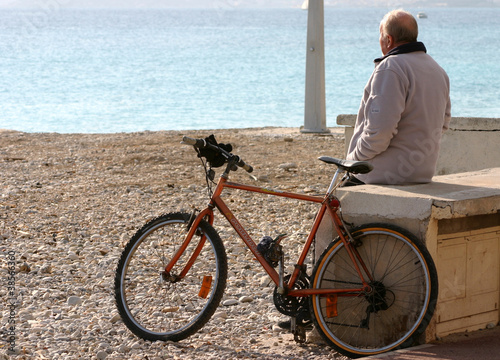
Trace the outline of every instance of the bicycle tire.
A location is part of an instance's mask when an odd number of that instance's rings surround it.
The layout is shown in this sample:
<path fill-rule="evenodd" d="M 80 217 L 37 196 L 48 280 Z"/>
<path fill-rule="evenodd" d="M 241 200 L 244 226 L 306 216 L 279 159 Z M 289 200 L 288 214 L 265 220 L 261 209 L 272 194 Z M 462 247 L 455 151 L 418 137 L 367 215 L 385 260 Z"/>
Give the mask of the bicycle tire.
<path fill-rule="evenodd" d="M 330 297 L 316 295 L 310 296 L 310 307 L 316 327 L 326 342 L 340 353 L 352 358 L 369 356 L 411 346 L 424 331 L 432 317 L 437 302 L 438 286 L 437 272 L 431 256 L 423 244 L 412 234 L 397 226 L 379 223 L 361 225 L 351 231 L 356 249 L 373 278 L 370 283 L 373 289 L 371 294 L 352 293 L 346 296 Z M 331 243 L 318 260 L 312 275 L 311 288 L 361 288 L 362 284 L 343 242 L 338 238 Z"/>
<path fill-rule="evenodd" d="M 187 233 L 187 226 L 190 215 L 183 213 L 173 213 L 163 215 L 150 221 L 137 231 L 125 247 L 119 260 L 115 275 L 115 300 L 121 318 L 130 331 L 142 339 L 153 341 L 180 341 L 194 334 L 209 320 L 216 310 L 221 300 L 225 289 L 227 276 L 227 257 L 222 241 L 212 226 L 205 221 L 201 222 L 189 246 L 170 273 L 180 272 L 188 260 L 203 234 L 206 238 L 202 250 L 186 276 L 179 281 L 165 278 L 162 274 L 166 265 L 184 240 Z M 206 294 L 202 294 L 201 289 L 205 281 Z"/>

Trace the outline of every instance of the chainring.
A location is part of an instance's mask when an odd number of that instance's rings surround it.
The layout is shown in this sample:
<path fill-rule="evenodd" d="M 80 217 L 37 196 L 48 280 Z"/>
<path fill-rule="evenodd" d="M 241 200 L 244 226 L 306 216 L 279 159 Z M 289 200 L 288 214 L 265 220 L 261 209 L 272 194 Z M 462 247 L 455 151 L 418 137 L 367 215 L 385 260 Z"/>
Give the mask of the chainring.
<path fill-rule="evenodd" d="M 303 312 L 308 312 L 308 297 L 299 297 L 283 295 L 278 293 L 278 289 L 276 286 L 273 293 L 273 299 L 276 309 L 281 313 L 287 316 L 295 317 L 299 314 Z M 305 289 L 309 288 L 309 281 L 306 276 L 302 274 L 297 280 L 294 285 L 294 289 Z M 290 279 L 291 275 L 286 275 L 284 279 L 285 283 Z"/>

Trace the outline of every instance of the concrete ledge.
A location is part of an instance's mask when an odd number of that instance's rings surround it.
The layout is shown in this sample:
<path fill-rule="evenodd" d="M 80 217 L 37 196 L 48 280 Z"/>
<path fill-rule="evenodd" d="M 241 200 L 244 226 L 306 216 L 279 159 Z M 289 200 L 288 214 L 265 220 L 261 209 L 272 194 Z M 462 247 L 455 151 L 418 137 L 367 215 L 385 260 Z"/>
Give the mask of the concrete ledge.
<path fill-rule="evenodd" d="M 404 228 L 411 225 L 404 220 L 407 219 L 411 222 L 428 220 L 432 216 L 441 219 L 447 219 L 496 213 L 500 208 L 500 167 L 472 172 L 438 176 L 434 177 L 432 183 L 424 184 L 391 186 L 387 185 L 366 185 L 339 189 L 337 193 L 342 203 L 343 212 L 348 216 L 354 216 L 359 220 L 364 219 L 372 221 L 381 216 L 399 222 Z M 418 230 L 413 227 L 412 231 Z"/>

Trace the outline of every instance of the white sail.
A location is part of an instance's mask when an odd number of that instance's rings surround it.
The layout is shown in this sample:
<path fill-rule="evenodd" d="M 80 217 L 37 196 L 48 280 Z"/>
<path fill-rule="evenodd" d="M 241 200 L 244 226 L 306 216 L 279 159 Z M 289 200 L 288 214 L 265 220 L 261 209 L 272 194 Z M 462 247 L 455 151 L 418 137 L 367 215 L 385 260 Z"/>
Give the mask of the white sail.
<path fill-rule="evenodd" d="M 301 7 L 302 10 L 306 10 L 308 9 L 308 5 L 309 1 L 308 0 L 304 0 L 304 1 Z"/>

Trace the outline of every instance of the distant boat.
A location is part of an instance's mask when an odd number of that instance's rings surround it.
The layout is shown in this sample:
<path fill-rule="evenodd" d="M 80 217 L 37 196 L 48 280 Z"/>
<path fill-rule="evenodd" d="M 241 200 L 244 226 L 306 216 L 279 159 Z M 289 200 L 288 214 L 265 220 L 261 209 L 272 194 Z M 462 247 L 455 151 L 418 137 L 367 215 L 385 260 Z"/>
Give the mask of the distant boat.
<path fill-rule="evenodd" d="M 303 10 L 307 10 L 308 9 L 308 5 L 309 1 L 308 0 L 304 0 L 304 1 L 301 6 L 302 11 Z"/>
<path fill-rule="evenodd" d="M 426 18 L 428 17 L 426 13 L 424 12 L 419 12 L 417 15 L 418 18 Z"/>

